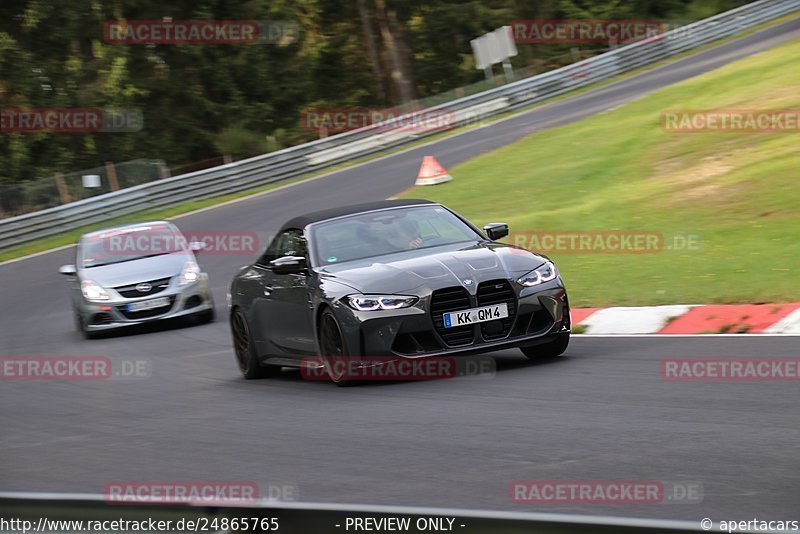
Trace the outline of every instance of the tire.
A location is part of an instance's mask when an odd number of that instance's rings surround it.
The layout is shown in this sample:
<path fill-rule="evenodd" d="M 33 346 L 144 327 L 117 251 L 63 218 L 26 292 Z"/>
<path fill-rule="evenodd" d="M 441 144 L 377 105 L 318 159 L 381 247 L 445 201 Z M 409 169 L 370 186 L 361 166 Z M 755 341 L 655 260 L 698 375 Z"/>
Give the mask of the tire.
<path fill-rule="evenodd" d="M 345 379 L 343 375 L 335 373 L 335 362 L 342 360 L 348 362 L 351 358 L 339 325 L 333 312 L 329 309 L 325 309 L 320 317 L 318 327 L 318 335 L 320 351 L 320 355 L 324 362 L 329 376 L 332 382 L 341 387 L 347 387 L 355 385 L 357 381 Z"/>
<path fill-rule="evenodd" d="M 548 343 L 529 347 L 520 347 L 520 349 L 527 358 L 531 360 L 541 359 L 555 357 L 562 354 L 566 351 L 571 337 L 568 335 L 559 335 L 555 340 Z"/>
<path fill-rule="evenodd" d="M 245 316 L 238 308 L 232 311 L 230 318 L 230 323 L 236 360 L 240 371 L 245 379 L 252 379 L 276 376 L 280 373 L 281 368 L 276 366 L 262 366 L 259 361 L 250 331 L 249 325 Z"/>

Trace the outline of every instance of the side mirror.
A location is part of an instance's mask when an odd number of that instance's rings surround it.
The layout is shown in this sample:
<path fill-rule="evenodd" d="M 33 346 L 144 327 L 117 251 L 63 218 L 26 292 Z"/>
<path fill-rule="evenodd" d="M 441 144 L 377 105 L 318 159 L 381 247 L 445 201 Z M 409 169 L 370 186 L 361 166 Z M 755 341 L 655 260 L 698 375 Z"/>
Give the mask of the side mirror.
<path fill-rule="evenodd" d="M 207 249 L 206 243 L 205 243 L 201 241 L 193 241 L 188 244 L 189 248 L 192 252 L 199 252 Z"/>
<path fill-rule="evenodd" d="M 65 275 L 69 276 L 73 276 L 76 274 L 77 270 L 76 271 L 76 266 L 71 264 L 66 264 L 68 265 L 62 265 L 58 270 L 59 273 Z"/>
<path fill-rule="evenodd" d="M 508 236 L 509 232 L 509 228 L 508 224 L 504 223 L 489 223 L 483 227 L 483 229 L 489 238 L 494 241 L 502 238 Z"/>
<path fill-rule="evenodd" d="M 270 264 L 273 271 L 277 274 L 299 274 L 305 272 L 307 268 L 306 258 L 301 256 L 284 256 L 271 261 Z"/>

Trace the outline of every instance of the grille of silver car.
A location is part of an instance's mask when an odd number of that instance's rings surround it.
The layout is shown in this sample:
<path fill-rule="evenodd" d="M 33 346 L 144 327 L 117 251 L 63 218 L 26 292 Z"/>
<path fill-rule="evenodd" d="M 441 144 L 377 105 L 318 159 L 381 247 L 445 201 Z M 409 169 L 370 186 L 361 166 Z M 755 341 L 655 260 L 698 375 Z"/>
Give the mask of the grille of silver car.
<path fill-rule="evenodd" d="M 115 287 L 114 289 L 122 296 L 126 298 L 135 298 L 149 296 L 160 292 L 166 289 L 169 285 L 171 278 L 162 278 L 164 279 L 152 280 L 130 285 Z M 150 286 L 150 289 L 146 291 L 141 291 L 136 287 L 141 285 L 146 284 Z"/>

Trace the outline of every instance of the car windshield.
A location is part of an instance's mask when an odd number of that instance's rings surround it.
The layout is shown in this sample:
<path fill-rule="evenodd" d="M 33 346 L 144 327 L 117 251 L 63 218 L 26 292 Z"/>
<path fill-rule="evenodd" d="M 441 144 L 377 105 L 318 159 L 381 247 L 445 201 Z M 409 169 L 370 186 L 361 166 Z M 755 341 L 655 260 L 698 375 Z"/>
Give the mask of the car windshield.
<path fill-rule="evenodd" d="M 451 212 L 440 206 L 423 206 L 379 211 L 360 214 L 312 225 L 312 242 L 319 265 L 326 265 L 417 249 L 477 240 L 482 238 L 476 231 Z"/>
<path fill-rule="evenodd" d="M 82 240 L 78 253 L 78 263 L 83 268 L 90 268 L 131 261 L 139 259 L 186 251 L 186 245 L 184 237 L 172 227 L 163 225 L 149 225 L 110 230 L 103 233 L 90 235 Z"/>

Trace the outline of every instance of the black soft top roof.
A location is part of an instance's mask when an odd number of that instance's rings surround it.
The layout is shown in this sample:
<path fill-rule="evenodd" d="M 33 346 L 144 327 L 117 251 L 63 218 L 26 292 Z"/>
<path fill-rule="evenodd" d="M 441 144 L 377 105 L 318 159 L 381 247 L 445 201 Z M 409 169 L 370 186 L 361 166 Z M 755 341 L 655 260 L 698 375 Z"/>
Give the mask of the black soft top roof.
<path fill-rule="evenodd" d="M 356 214 L 364 212 L 397 207 L 419 205 L 425 205 L 438 204 L 432 201 L 417 199 L 405 199 L 403 200 L 386 200 L 345 206 L 318 211 L 295 217 L 288 221 L 281 227 L 280 232 L 290 229 L 301 229 L 312 223 L 318 222 L 339 217 Z"/>

